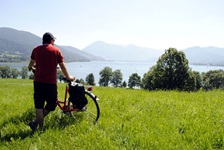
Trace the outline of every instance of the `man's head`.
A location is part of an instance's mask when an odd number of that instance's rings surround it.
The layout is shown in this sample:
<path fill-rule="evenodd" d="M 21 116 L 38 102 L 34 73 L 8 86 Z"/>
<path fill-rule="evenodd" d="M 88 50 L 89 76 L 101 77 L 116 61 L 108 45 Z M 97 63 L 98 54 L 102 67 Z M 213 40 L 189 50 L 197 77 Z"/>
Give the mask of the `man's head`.
<path fill-rule="evenodd" d="M 49 32 L 46 32 L 43 36 L 42 40 L 43 40 L 42 44 L 54 44 L 55 39 L 57 39 L 53 36 L 54 35 Z"/>

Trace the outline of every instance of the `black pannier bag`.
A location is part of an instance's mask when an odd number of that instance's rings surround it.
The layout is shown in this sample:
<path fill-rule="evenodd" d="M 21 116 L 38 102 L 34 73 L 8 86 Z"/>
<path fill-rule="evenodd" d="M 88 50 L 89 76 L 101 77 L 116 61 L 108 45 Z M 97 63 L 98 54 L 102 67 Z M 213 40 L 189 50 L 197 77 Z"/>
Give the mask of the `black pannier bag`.
<path fill-rule="evenodd" d="M 74 108 L 82 109 L 88 102 L 85 96 L 85 89 L 83 85 L 79 83 L 71 82 L 69 84 L 69 101 L 71 101 L 73 105 Z"/>

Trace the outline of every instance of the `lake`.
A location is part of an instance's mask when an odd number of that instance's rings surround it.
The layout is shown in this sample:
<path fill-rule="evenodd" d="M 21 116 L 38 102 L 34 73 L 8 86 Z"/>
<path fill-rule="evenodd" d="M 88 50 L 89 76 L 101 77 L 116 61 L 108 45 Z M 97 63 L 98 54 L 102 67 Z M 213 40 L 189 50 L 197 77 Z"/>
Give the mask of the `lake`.
<path fill-rule="evenodd" d="M 95 80 L 95 81 L 98 85 L 99 77 L 99 73 L 103 68 L 107 66 L 111 68 L 114 72 L 116 69 L 120 69 L 123 75 L 123 80 L 127 82 L 128 82 L 129 76 L 133 73 L 137 73 L 142 78 L 144 74 L 144 73 L 148 72 L 149 68 L 155 65 L 156 63 L 141 61 L 93 61 L 91 62 L 76 62 L 66 63 L 66 65 L 69 71 L 70 75 L 74 75 L 75 77 L 79 79 L 81 78 L 85 80 L 86 76 L 91 73 L 93 73 Z M 193 65 L 189 65 L 190 68 L 194 71 L 202 72 L 206 72 L 210 70 L 224 69 L 224 67 L 222 66 L 211 66 Z M 28 63 L 0 63 L 0 65 L 7 65 L 11 67 L 12 68 L 16 68 L 20 70 L 24 66 L 28 66 Z"/>

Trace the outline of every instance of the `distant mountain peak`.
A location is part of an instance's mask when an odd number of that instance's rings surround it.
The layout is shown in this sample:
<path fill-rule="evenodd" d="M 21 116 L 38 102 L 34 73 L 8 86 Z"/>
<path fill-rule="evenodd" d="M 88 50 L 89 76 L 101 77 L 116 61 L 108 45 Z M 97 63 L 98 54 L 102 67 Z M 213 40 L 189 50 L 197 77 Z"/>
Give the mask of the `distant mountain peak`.
<path fill-rule="evenodd" d="M 93 43 L 87 47 L 83 49 L 83 51 L 99 56 L 108 60 L 121 60 L 126 61 L 124 60 L 131 61 L 149 61 L 147 60 L 155 61 L 155 59 L 159 59 L 158 58 L 162 53 L 163 52 L 159 51 L 149 48 L 139 47 L 135 45 L 131 44 L 123 46 L 124 45 L 109 44 L 105 42 L 101 41 L 98 41 Z"/>
<path fill-rule="evenodd" d="M 185 54 L 187 58 L 188 59 L 190 64 L 201 64 L 208 65 L 206 64 L 215 65 L 224 65 L 224 48 L 220 48 L 212 46 L 206 47 L 202 47 L 197 46 L 193 47 L 187 48 L 183 50 L 182 50 Z"/>

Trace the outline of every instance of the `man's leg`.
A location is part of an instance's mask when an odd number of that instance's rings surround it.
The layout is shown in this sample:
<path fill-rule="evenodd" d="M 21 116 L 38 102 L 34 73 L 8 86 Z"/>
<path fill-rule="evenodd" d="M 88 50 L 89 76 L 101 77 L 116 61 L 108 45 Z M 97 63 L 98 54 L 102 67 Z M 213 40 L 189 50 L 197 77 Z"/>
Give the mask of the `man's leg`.
<path fill-rule="evenodd" d="M 36 112 L 36 119 L 30 122 L 29 125 L 33 131 L 35 131 L 38 125 L 40 129 L 41 127 L 42 129 L 44 122 L 44 118 L 48 115 L 50 111 L 54 111 L 56 106 L 57 96 L 57 86 L 54 84 L 44 84 L 44 87 L 43 85 L 39 83 L 35 83 L 34 86 L 35 91 L 34 93 L 34 97 Z M 46 108 L 42 108 L 44 105 L 44 99 L 46 99 L 47 105 L 44 107 Z M 41 85 L 43 86 L 40 86 Z"/>
<path fill-rule="evenodd" d="M 36 109 L 36 120 L 35 121 L 39 126 L 41 129 L 43 127 L 44 121 L 45 116 L 47 116 L 49 112 L 48 110 L 44 109 Z"/>
<path fill-rule="evenodd" d="M 45 109 L 44 108 L 43 113 L 45 118 L 49 113 L 51 111 L 49 111 Z"/>
<path fill-rule="evenodd" d="M 36 120 L 35 121 L 39 126 L 41 129 L 43 127 L 44 117 L 44 112 L 43 114 L 44 110 L 45 109 L 36 109 Z"/>

